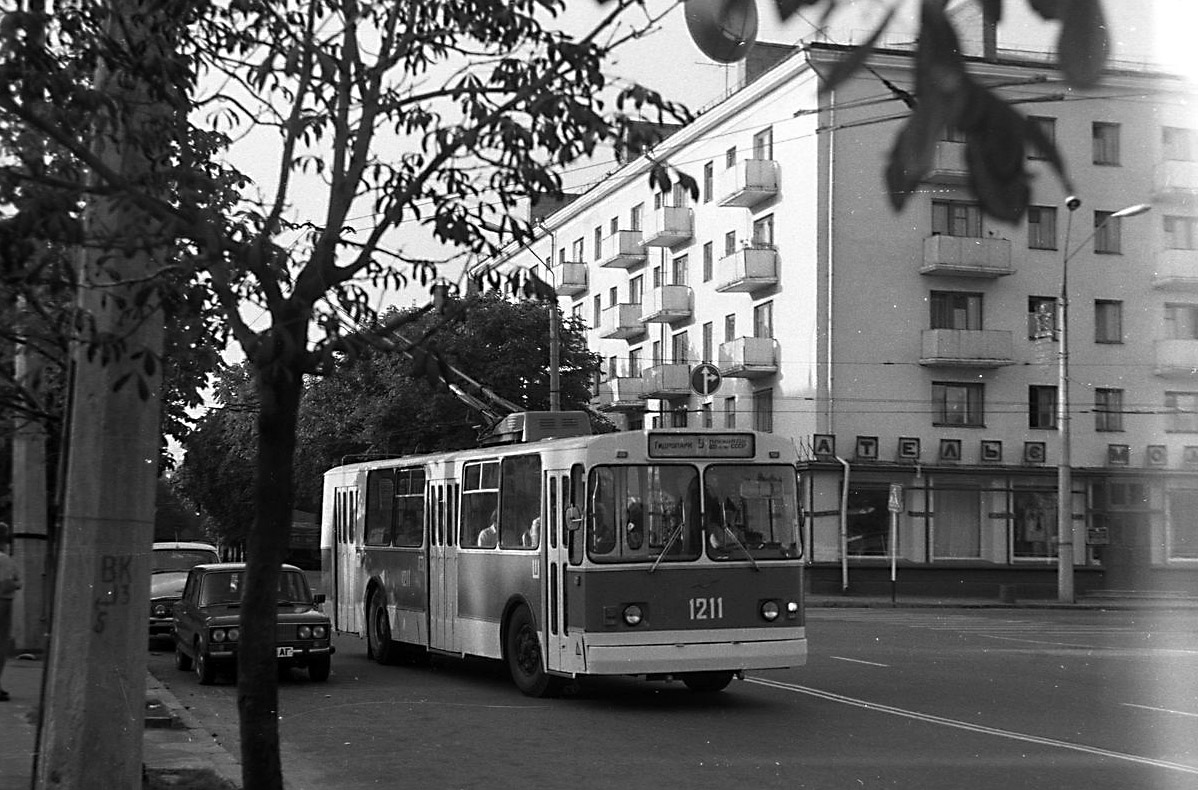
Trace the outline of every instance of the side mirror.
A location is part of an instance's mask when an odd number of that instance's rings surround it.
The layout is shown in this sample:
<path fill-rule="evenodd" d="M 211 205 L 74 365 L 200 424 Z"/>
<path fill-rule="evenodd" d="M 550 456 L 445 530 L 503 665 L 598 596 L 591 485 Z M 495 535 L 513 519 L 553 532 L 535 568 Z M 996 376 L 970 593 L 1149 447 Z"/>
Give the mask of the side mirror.
<path fill-rule="evenodd" d="M 570 505 L 566 509 L 564 517 L 564 522 L 568 531 L 575 531 L 581 529 L 583 520 L 580 509 L 574 505 Z"/>

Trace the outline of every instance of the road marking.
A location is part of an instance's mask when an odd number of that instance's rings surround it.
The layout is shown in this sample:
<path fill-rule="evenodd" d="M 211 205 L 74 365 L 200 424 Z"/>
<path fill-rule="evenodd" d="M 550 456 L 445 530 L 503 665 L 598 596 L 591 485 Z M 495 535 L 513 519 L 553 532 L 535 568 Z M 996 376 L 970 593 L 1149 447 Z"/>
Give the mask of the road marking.
<path fill-rule="evenodd" d="M 985 637 L 997 640 L 1076 649 L 1082 649 L 1106 653 L 1112 653 L 1116 652 L 1138 656 L 1187 656 L 1198 655 L 1198 650 L 1179 648 L 1128 646 L 1106 646 L 1030 639 L 992 634 L 979 634 Z"/>
<path fill-rule="evenodd" d="M 1130 703 L 1119 703 L 1124 706 L 1160 712 L 1189 717 L 1193 717 L 1198 718 L 1198 713 L 1194 713 L 1138 704 Z"/>
<path fill-rule="evenodd" d="M 1045 746 L 1063 749 L 1167 769 L 1198 776 L 1198 767 L 1191 766 L 1054 739 L 990 727 L 867 701 L 809 687 L 748 676 L 745 681 L 778 689 L 812 696 L 830 701 L 933 724 Z"/>
<path fill-rule="evenodd" d="M 879 667 L 887 668 L 891 665 L 882 663 L 875 662 L 857 659 L 839 656 L 828 656 L 831 658 L 843 661 Z"/>

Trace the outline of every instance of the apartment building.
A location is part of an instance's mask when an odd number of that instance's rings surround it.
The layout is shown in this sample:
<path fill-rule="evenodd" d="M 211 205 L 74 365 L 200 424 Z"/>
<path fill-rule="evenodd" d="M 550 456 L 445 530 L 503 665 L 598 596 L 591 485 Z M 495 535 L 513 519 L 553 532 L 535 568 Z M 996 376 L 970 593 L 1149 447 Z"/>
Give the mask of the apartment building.
<path fill-rule="evenodd" d="M 914 87 L 911 47 L 881 48 L 859 74 L 830 93 L 821 93 L 819 77 L 848 51 L 826 43 L 795 49 L 759 45 L 745 69 L 745 86 L 662 141 L 651 154 L 695 177 L 700 192 L 650 190 L 648 158 L 626 164 L 541 221 L 538 240 L 486 264 L 547 268 L 564 310 L 591 326 L 587 342 L 607 360 L 594 402 L 626 427 L 755 428 L 790 436 L 805 453 L 806 547 L 816 590 L 887 590 L 893 549 L 902 593 L 995 594 L 998 585 L 1016 585 L 1027 594 L 1054 595 L 1057 573 L 1057 467 L 1060 461 L 1057 299 L 1067 260 L 1074 573 L 1078 589 L 1198 590 L 1198 123 L 1195 85 L 1146 67 L 1115 63 L 1100 89 L 1080 94 L 1061 83 L 1048 55 L 992 51 L 968 58 L 972 76 L 997 90 L 1052 138 L 1065 157 L 1080 205 L 1074 206 L 1040 152 L 1028 151 L 1034 205 L 1017 225 L 982 216 L 967 187 L 963 143 L 950 132 L 938 146 L 935 170 L 901 212 L 892 210 L 882 176 L 896 131 L 910 112 L 899 94 Z M 691 385 L 691 370 L 704 361 L 719 368 L 720 387 L 700 394 Z M 1132 204 L 1151 204 L 1149 213 L 1114 220 L 1109 215 Z M 897 540 L 891 545 L 891 513 L 897 510 Z"/>

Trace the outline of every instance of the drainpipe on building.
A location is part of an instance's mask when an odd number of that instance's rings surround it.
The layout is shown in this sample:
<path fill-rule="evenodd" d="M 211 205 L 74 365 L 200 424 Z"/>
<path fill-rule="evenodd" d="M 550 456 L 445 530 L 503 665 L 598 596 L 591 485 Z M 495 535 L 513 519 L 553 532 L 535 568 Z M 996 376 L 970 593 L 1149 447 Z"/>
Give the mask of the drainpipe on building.
<path fill-rule="evenodd" d="M 847 593 L 849 586 L 849 577 L 847 547 L 848 542 L 847 507 L 851 468 L 849 462 L 839 456 L 834 457 L 843 466 L 844 474 L 841 496 L 840 517 L 840 550 L 842 570 L 842 593 Z"/>

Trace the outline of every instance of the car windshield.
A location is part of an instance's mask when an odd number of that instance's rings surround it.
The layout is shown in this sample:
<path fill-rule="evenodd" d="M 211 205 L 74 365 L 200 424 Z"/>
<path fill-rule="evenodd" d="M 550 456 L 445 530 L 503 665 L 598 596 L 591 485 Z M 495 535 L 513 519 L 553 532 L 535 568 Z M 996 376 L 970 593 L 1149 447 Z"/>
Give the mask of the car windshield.
<path fill-rule="evenodd" d="M 194 549 L 177 548 L 173 549 L 155 549 L 152 553 L 152 568 L 153 572 L 185 571 L 196 565 L 219 562 L 219 558 L 214 551 L 202 549 Z"/>
<path fill-rule="evenodd" d="M 205 575 L 200 593 L 200 605 L 227 604 L 240 604 L 243 592 L 245 571 L 241 570 L 209 573 Z M 284 571 L 280 574 L 277 598 L 278 603 L 310 602 L 312 597 L 307 581 L 302 573 L 294 571 Z"/>

